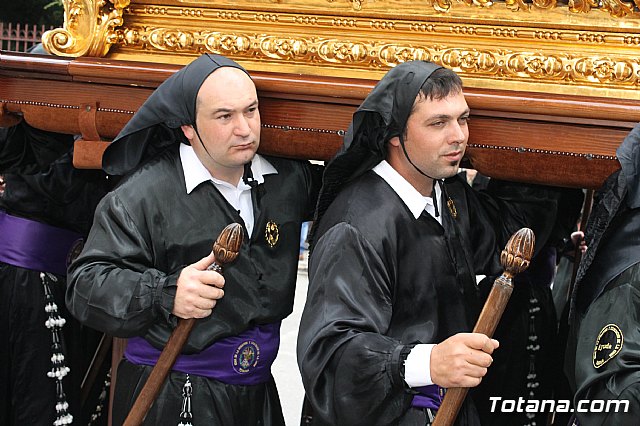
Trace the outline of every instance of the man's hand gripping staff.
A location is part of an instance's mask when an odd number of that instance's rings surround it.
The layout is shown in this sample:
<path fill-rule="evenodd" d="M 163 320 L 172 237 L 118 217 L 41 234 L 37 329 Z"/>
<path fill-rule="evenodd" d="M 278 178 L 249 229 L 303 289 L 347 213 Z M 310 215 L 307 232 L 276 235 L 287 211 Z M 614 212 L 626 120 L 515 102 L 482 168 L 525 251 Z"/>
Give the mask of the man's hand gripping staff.
<path fill-rule="evenodd" d="M 137 426 L 142 424 L 146 415 L 156 398 L 168 374 L 195 324 L 196 318 L 208 316 L 214 306 L 202 306 L 202 301 L 191 299 L 191 305 L 195 307 L 188 313 L 189 309 L 182 309 L 186 312 L 177 312 L 174 308 L 174 314 L 188 318 L 181 318 L 169 338 L 158 360 L 125 421 L 123 426 Z M 239 253 L 243 238 L 242 226 L 237 223 L 232 223 L 224 228 L 213 245 L 213 251 L 211 255 L 182 270 L 185 275 L 202 273 L 204 268 L 209 271 L 215 271 L 222 274 L 222 266 L 235 260 Z M 214 305 L 218 297 L 204 297 L 203 300 L 212 300 Z M 188 306 L 188 302 L 175 300 L 177 302 Z M 187 295 L 180 295 L 187 300 L 192 297 Z M 204 262 L 211 263 L 207 268 Z M 176 299 L 180 296 L 176 291 Z M 220 290 L 212 288 L 213 291 Z"/>
<path fill-rule="evenodd" d="M 501 276 L 495 280 L 491 290 L 474 328 L 473 333 L 481 333 L 489 337 L 493 335 L 513 290 L 512 280 L 515 275 L 527 269 L 529 265 L 534 251 L 535 237 L 533 231 L 527 228 L 522 228 L 512 236 L 501 253 L 500 261 L 504 270 Z M 449 426 L 453 424 L 468 391 L 467 387 L 449 388 L 437 413 L 432 426 Z"/>

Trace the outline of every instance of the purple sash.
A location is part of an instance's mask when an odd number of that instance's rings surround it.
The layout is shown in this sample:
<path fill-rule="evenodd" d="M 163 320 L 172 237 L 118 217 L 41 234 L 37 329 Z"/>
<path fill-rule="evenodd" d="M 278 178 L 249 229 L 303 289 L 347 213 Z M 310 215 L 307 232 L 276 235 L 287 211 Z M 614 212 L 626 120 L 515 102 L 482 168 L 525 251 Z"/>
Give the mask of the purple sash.
<path fill-rule="evenodd" d="M 0 209 L 0 261 L 15 266 L 32 270 L 48 272 L 60 275 L 66 275 L 69 262 L 69 255 L 75 245 L 82 242 L 82 236 L 78 233 L 35 221 L 10 215 Z"/>
<path fill-rule="evenodd" d="M 234 385 L 253 385 L 265 383 L 271 378 L 271 366 L 276 358 L 280 341 L 280 322 L 253 327 L 247 330 L 239 335 L 221 339 L 197 354 L 180 354 L 172 368 L 173 370 L 218 380 L 224 383 Z M 125 354 L 127 360 L 134 364 L 154 366 L 160 355 L 161 351 L 153 347 L 144 339 L 140 337 L 129 338 Z"/>
<path fill-rule="evenodd" d="M 435 384 L 416 388 L 413 389 L 421 392 L 414 396 L 412 402 L 412 406 L 418 408 L 427 408 L 436 411 L 438 410 L 442 402 L 445 393 L 445 389 Z"/>

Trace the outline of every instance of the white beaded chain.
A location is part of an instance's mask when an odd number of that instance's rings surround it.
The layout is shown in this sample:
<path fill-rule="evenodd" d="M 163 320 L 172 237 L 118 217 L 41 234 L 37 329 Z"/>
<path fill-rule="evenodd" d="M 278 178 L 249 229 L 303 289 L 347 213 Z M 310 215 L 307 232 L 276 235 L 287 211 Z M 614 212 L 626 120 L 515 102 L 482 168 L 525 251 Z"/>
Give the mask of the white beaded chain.
<path fill-rule="evenodd" d="M 58 280 L 54 275 L 41 272 L 40 277 L 44 288 L 45 296 L 45 311 L 48 315 L 45 325 L 52 333 L 52 355 L 51 357 L 52 367 L 47 376 L 56 380 L 56 388 L 57 400 L 56 407 L 57 417 L 53 424 L 55 426 L 71 425 L 73 421 L 73 417 L 68 411 L 69 404 L 66 399 L 66 395 L 64 391 L 62 381 L 66 375 L 70 372 L 70 368 L 66 365 L 61 340 L 61 330 L 67 321 L 58 313 L 58 308 L 49 285 L 49 282 L 56 284 Z"/>
<path fill-rule="evenodd" d="M 192 422 L 193 417 L 191 409 L 192 383 L 191 385 L 189 374 L 186 374 L 186 381 L 183 386 L 182 393 L 183 398 L 182 409 L 180 415 L 180 422 L 177 426 L 193 426 Z"/>

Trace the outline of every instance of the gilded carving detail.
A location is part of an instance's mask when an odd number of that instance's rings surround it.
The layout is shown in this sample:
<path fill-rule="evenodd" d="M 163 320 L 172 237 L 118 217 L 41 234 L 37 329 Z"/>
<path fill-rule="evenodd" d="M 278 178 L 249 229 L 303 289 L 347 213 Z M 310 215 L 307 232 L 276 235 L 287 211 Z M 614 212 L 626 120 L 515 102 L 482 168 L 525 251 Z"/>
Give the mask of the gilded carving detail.
<path fill-rule="evenodd" d="M 172 51 L 192 51 L 195 45 L 196 34 L 181 31 L 171 30 L 156 29 L 151 31 L 147 37 L 149 44 L 156 49 Z"/>
<path fill-rule="evenodd" d="M 362 43 L 351 43 L 332 40 L 328 40 L 318 44 L 317 52 L 319 59 L 333 63 L 352 63 L 356 64 L 365 62 L 370 57 L 367 46 Z"/>
<path fill-rule="evenodd" d="M 439 12 L 447 12 L 451 9 L 452 5 L 452 1 L 450 0 L 432 0 L 431 4 L 434 9 Z"/>
<path fill-rule="evenodd" d="M 64 23 L 63 28 L 59 28 L 48 31 L 43 35 L 43 45 L 48 52 L 59 56 L 75 57 L 80 56 L 104 56 L 116 41 L 114 29 L 123 24 L 122 15 L 123 9 L 129 5 L 130 0 L 109 0 L 108 4 L 106 0 L 63 0 L 64 8 Z"/>
<path fill-rule="evenodd" d="M 523 10 L 528 11 L 530 8 L 530 4 L 527 3 L 523 0 L 505 0 L 506 7 L 511 10 L 514 11 L 518 11 Z"/>
<path fill-rule="evenodd" d="M 305 57 L 309 51 L 308 43 L 303 40 L 289 38 L 271 37 L 267 37 L 261 40 L 260 47 L 263 54 L 268 57 L 273 59 L 292 60 Z"/>
<path fill-rule="evenodd" d="M 218 34 L 207 34 L 204 39 L 205 41 L 205 45 L 210 51 L 226 55 L 234 56 L 237 55 L 242 55 L 249 51 L 251 41 L 249 37 L 241 36 Z"/>
<path fill-rule="evenodd" d="M 220 53 L 267 70 L 294 69 L 327 75 L 378 77 L 385 68 L 410 59 L 428 59 L 453 68 L 482 87 L 520 82 L 528 90 L 536 89 L 528 84 L 563 87 L 599 88 L 609 94 L 611 89 L 640 90 L 640 69 L 636 52 L 640 45 L 639 0 L 374 0 L 131 0 L 63 0 L 65 5 L 65 27 L 48 32 L 44 38 L 46 49 L 60 56 L 105 56 L 109 52 L 115 59 L 156 60 L 167 53 L 169 62 L 177 62 L 205 51 Z M 636 99 L 640 94 L 629 92 Z"/>
<path fill-rule="evenodd" d="M 607 13 L 616 17 L 637 16 L 640 12 L 640 0 L 635 0 L 627 2 L 620 0 L 476 0 L 350 0 L 174 0 L 173 2 L 208 7 L 249 8 L 259 6 L 273 8 L 274 10 L 291 11 L 304 7 L 318 10 L 327 9 L 338 12 L 347 11 L 359 13 L 396 11 L 407 11 L 430 8 L 438 12 L 446 13 L 459 6 L 476 9 L 480 8 L 489 11 L 496 8 L 505 7 L 513 11 L 527 13 L 534 11 L 566 10 L 571 13 L 582 14 L 589 13 L 594 10 Z M 171 4 L 172 0 L 164 0 L 163 3 Z"/>
<path fill-rule="evenodd" d="M 387 67 L 409 60 L 432 60 L 460 72 L 465 76 L 479 76 L 576 84 L 580 82 L 601 85 L 613 83 L 624 86 L 640 86 L 640 61 L 612 55 L 595 55 L 588 57 L 577 57 L 571 54 L 544 54 L 540 52 L 525 52 L 509 51 L 502 48 L 494 49 L 475 49 L 437 45 L 418 46 L 399 43 L 356 42 L 334 39 L 266 36 L 262 34 L 226 34 L 218 32 L 195 32 L 155 29 L 147 32 L 142 28 L 129 28 L 121 37 L 131 45 L 136 44 L 143 48 L 153 48 L 166 51 L 182 51 L 193 53 L 204 50 L 222 54 L 232 54 L 241 58 L 273 60 L 292 62 L 302 65 L 324 63 L 365 69 Z"/>
<path fill-rule="evenodd" d="M 386 67 L 394 65 L 400 62 L 405 62 L 411 60 L 436 60 L 431 58 L 429 51 L 427 49 L 405 46 L 391 45 L 387 45 L 380 48 L 377 60 L 372 58 L 372 62 L 378 62 Z M 375 53 L 375 50 L 371 51 Z"/>
<path fill-rule="evenodd" d="M 570 12 L 577 13 L 587 13 L 591 11 L 591 9 L 598 7 L 598 0 L 570 0 L 568 4 Z"/>

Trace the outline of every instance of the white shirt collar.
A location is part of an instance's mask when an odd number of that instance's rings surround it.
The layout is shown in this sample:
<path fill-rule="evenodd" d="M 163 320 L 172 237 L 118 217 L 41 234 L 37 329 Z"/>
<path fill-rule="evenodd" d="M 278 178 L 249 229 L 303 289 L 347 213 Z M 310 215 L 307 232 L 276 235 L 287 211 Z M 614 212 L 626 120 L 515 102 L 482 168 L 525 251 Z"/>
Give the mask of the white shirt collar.
<path fill-rule="evenodd" d="M 191 146 L 184 144 L 180 144 L 180 156 L 185 178 L 186 192 L 189 193 L 200 184 L 209 180 L 222 185 L 231 185 L 218 179 L 213 178 L 209 172 L 199 159 Z M 264 182 L 264 176 L 270 174 L 276 174 L 278 173 L 274 166 L 261 156 L 256 154 L 252 160 L 251 167 L 254 179 L 260 184 Z M 243 188 L 246 186 L 241 179 L 237 188 Z"/>
<path fill-rule="evenodd" d="M 415 218 L 419 218 L 424 209 L 430 214 L 435 217 L 435 211 L 432 197 L 425 197 L 417 190 L 384 159 L 379 164 L 372 169 L 377 174 L 391 186 L 412 213 Z M 438 200 L 440 199 L 441 190 L 439 185 L 435 185 L 435 194 Z M 440 215 L 436 218 L 440 223 Z"/>

